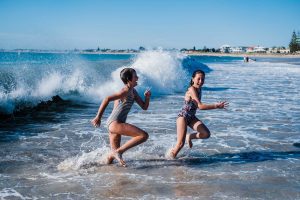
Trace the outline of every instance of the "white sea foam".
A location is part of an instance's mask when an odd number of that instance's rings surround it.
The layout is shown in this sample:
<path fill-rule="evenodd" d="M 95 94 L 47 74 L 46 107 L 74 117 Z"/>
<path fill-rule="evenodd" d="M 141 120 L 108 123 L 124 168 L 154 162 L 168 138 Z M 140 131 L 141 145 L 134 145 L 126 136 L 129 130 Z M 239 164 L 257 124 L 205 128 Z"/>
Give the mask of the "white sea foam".
<path fill-rule="evenodd" d="M 93 151 L 86 153 L 83 152 L 82 154 L 74 157 L 68 158 L 62 162 L 57 166 L 58 170 L 63 171 L 76 170 L 74 171 L 79 170 L 83 168 L 86 168 L 94 166 L 106 164 L 106 160 L 109 153 L 110 153 L 110 149 L 108 148 L 102 147 L 104 148 L 99 148 Z"/>
<path fill-rule="evenodd" d="M 50 76 L 44 77 L 43 77 L 41 81 L 38 83 L 36 95 L 35 93 L 34 96 L 46 96 L 46 97 L 55 95 L 55 93 L 61 86 L 63 82 L 63 78 L 61 74 L 55 72 L 55 73 L 48 75 Z"/>
<path fill-rule="evenodd" d="M 137 70 L 140 75 L 142 81 L 141 85 L 145 86 L 151 86 L 155 92 L 156 91 L 163 93 L 174 93 L 174 91 L 181 91 L 186 84 L 187 76 L 187 72 L 183 69 L 182 65 L 182 61 L 185 57 L 184 55 L 177 52 L 170 52 L 160 49 L 155 51 L 148 51 L 143 53 L 139 55 L 131 66 L 132 67 Z"/>
<path fill-rule="evenodd" d="M 139 79 L 139 85 L 137 88 L 142 94 L 147 87 L 152 87 L 152 94 L 169 94 L 177 91 L 181 91 L 186 84 L 187 74 L 182 65 L 182 60 L 186 57 L 178 52 L 170 52 L 159 49 L 154 51 L 147 51 L 137 55 L 129 65 L 120 67 L 114 70 L 108 71 L 96 71 L 81 61 L 66 64 L 60 68 L 48 66 L 50 68 L 40 69 L 30 69 L 30 66 L 23 69 L 23 72 L 12 72 L 8 75 L 13 77 L 12 83 L 6 83 L 10 85 L 11 89 L 7 90 L 2 87 L 0 91 L 0 106 L 8 113 L 13 111 L 15 107 L 22 103 L 29 105 L 36 105 L 38 102 L 50 100 L 52 96 L 59 95 L 67 99 L 80 100 L 85 100 L 96 102 L 113 93 L 119 90 L 123 85 L 119 75 L 121 70 L 125 67 L 131 67 L 136 69 Z M 35 74 L 36 76 L 24 76 L 24 74 Z M 39 70 L 35 72 L 29 70 Z M 84 66 L 77 66 L 80 64 Z"/>
<path fill-rule="evenodd" d="M 111 77 L 109 81 L 93 86 L 88 89 L 88 94 L 96 100 L 102 99 L 102 98 L 119 90 L 124 85 L 120 79 L 120 71 L 125 67 L 131 67 L 135 69 L 139 78 L 138 85 L 137 89 L 142 92 L 148 88 L 146 87 L 152 87 L 151 92 L 154 94 L 162 94 L 173 93 L 177 91 L 181 91 L 186 84 L 187 76 L 187 72 L 183 69 L 182 65 L 182 61 L 185 56 L 177 52 L 171 52 L 160 50 L 153 50 L 144 52 L 138 55 L 129 66 L 124 66 L 119 68 L 112 72 L 109 76 Z"/>
<path fill-rule="evenodd" d="M 25 197 L 15 190 L 16 189 L 10 188 L 3 188 L 0 192 L 0 198 L 3 199 L 9 198 L 10 199 L 14 199 L 16 198 L 25 199 L 23 200 L 28 199 L 32 199 L 28 197 Z"/>

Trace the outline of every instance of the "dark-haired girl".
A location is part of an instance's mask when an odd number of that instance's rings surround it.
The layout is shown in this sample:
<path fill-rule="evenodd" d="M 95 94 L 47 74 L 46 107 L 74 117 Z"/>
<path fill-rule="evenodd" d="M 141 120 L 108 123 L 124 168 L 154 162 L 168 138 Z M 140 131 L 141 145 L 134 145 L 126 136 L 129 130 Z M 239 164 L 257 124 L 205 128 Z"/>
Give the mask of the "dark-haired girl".
<path fill-rule="evenodd" d="M 111 164 L 115 158 L 122 166 L 126 166 L 126 164 L 122 157 L 122 154 L 129 149 L 135 146 L 144 142 L 148 139 L 148 133 L 133 125 L 126 122 L 127 115 L 129 112 L 134 102 L 135 101 L 142 109 L 147 110 L 149 105 L 151 93 L 149 89 L 144 92 L 145 100 L 142 99 L 134 88 L 137 85 L 138 77 L 135 70 L 131 68 L 124 68 L 120 73 L 120 77 L 124 84 L 124 87 L 118 92 L 112 95 L 105 98 L 102 102 L 99 108 L 96 116 L 91 122 L 95 127 L 100 126 L 102 116 L 109 102 L 114 101 L 114 107 L 112 112 L 110 116 L 107 121 L 107 126 L 109 131 L 109 135 L 112 152 L 110 154 L 107 159 L 107 163 Z M 121 135 L 133 137 L 121 146 L 120 147 L 121 139 Z"/>
<path fill-rule="evenodd" d="M 224 101 L 218 103 L 212 104 L 203 104 L 201 100 L 202 91 L 202 87 L 204 83 L 205 77 L 205 73 L 201 70 L 197 70 L 193 73 L 189 88 L 185 93 L 184 104 L 179 114 L 176 122 L 177 126 L 177 141 L 176 146 L 171 149 L 170 154 L 171 158 L 175 158 L 184 145 L 186 141 L 191 149 L 193 145 L 192 142 L 193 139 L 206 139 L 210 137 L 210 132 L 209 130 L 202 121 L 198 119 L 195 115 L 197 109 L 203 110 L 216 109 L 221 109 L 225 108 L 229 105 L 228 102 Z M 187 134 L 187 126 L 191 127 L 197 133 Z"/>

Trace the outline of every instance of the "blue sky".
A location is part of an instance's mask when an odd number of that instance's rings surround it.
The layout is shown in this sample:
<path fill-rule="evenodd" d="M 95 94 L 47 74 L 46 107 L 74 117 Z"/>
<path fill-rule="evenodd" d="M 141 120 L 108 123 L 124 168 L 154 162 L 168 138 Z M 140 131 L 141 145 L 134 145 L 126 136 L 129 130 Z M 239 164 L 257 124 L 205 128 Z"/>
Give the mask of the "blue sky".
<path fill-rule="evenodd" d="M 267 47 L 278 46 L 288 46 L 293 30 L 300 31 L 300 0 L 169 0 L 38 0 L 0 0 L 0 49 L 30 48 L 39 49 L 66 49 L 107 48 L 118 49 L 137 48 L 141 46 L 149 48 L 155 47 L 172 48 L 201 48 L 205 47 L 217 48 L 224 44 L 235 46 L 241 45 L 246 46 L 258 45 Z"/>

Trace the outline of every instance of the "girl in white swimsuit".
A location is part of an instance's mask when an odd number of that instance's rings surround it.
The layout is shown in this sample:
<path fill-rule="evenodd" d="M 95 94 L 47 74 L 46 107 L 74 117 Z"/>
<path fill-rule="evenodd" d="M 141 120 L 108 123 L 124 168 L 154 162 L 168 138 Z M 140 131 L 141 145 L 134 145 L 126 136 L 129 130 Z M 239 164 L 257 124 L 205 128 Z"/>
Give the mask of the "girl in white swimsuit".
<path fill-rule="evenodd" d="M 122 157 L 122 154 L 129 149 L 135 146 L 144 142 L 148 139 L 148 133 L 141 129 L 133 125 L 126 122 L 127 115 L 129 112 L 134 102 L 136 102 L 142 109 L 147 110 L 149 105 L 151 93 L 149 89 L 144 92 L 145 100 L 142 99 L 134 88 L 137 85 L 138 77 L 135 70 L 131 68 L 124 68 L 120 73 L 120 77 L 124 84 L 124 87 L 118 92 L 112 95 L 105 98 L 102 102 L 99 108 L 96 116 L 91 122 L 95 127 L 100 126 L 102 116 L 106 107 L 111 101 L 115 101 L 114 108 L 110 116 L 107 121 L 107 126 L 108 126 L 111 149 L 112 150 L 110 154 L 107 159 L 107 163 L 111 164 L 115 158 L 122 166 L 126 166 L 126 164 Z M 126 142 L 121 146 L 121 135 L 133 137 Z"/>

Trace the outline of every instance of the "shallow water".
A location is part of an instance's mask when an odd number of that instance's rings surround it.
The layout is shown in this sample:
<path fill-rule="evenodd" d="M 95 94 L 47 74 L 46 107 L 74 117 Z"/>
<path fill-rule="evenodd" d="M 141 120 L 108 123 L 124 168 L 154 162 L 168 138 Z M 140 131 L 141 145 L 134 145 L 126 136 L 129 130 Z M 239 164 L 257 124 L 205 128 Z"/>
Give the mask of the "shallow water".
<path fill-rule="evenodd" d="M 47 95 L 34 96 L 33 92 L 46 76 L 38 78 L 23 91 L 28 91 L 19 96 L 19 101 L 10 99 L 13 90 L 2 90 L 1 106 L 17 106 L 19 102 L 26 100 L 35 105 L 36 99 L 48 99 L 55 93 L 71 101 L 65 105 L 46 110 L 17 115 L 13 121 L 1 122 L 0 131 L 0 198 L 5 199 L 169 199 L 300 199 L 300 152 L 299 148 L 300 138 L 300 107 L 299 100 L 300 70 L 299 65 L 284 63 L 260 61 L 249 63 L 243 63 L 241 58 L 195 57 L 186 65 L 182 65 L 185 56 L 160 52 L 147 52 L 137 57 L 118 58 L 76 57 L 66 66 L 63 61 L 47 64 L 43 69 L 51 74 L 60 74 L 60 82 L 66 85 L 74 75 L 70 69 L 80 63 L 90 63 L 84 68 L 86 73 L 79 73 L 77 80 L 67 87 L 49 88 Z M 141 81 L 137 89 L 141 93 L 148 85 L 152 86 L 153 95 L 149 109 L 144 111 L 135 105 L 128 117 L 128 121 L 147 131 L 150 136 L 148 141 L 130 150 L 123 155 L 129 167 L 124 168 L 115 163 L 111 165 L 105 165 L 105 159 L 109 151 L 108 135 L 105 127 L 93 128 L 89 123 L 97 111 L 101 98 L 108 93 L 101 93 L 104 87 L 116 88 L 120 83 L 109 81 L 110 73 L 113 80 L 121 66 L 132 66 L 137 68 Z M 175 122 L 177 114 L 182 104 L 184 91 L 192 70 L 200 66 L 209 68 L 202 98 L 204 103 L 211 103 L 226 99 L 230 102 L 229 110 L 218 110 L 198 111 L 196 116 L 208 126 L 212 134 L 209 139 L 195 141 L 192 150 L 185 146 L 176 160 L 169 160 L 164 156 L 176 141 Z M 6 65 L 21 66 L 6 59 L 0 71 L 7 74 Z M 112 108 L 110 104 L 105 113 L 102 122 L 104 124 Z M 101 84 L 93 78 L 92 74 L 102 80 Z M 62 64 L 65 71 L 59 69 Z M 178 70 L 183 75 L 179 78 Z M 30 70 L 30 64 L 25 70 Z M 106 70 L 100 70 L 103 65 Z M 178 75 L 173 79 L 172 74 Z M 123 142 L 129 138 L 124 137 Z"/>

